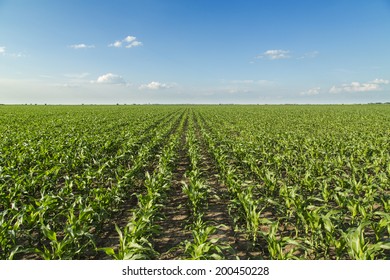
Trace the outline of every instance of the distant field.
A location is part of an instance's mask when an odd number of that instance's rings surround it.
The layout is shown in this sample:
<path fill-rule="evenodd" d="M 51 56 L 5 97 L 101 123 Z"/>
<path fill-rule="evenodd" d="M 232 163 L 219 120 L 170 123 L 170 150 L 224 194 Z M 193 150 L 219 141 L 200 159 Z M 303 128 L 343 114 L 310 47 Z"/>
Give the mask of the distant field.
<path fill-rule="evenodd" d="M 270 106 L 208 105 L 86 106 L 0 106 L 0 259 L 325 259 L 390 259 L 390 105 L 290 105 Z"/>

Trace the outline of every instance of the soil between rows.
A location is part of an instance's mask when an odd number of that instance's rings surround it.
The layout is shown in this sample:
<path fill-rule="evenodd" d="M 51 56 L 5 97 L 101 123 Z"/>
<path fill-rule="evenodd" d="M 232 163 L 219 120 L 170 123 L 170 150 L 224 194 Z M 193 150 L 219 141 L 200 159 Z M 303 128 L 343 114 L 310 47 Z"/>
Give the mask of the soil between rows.
<path fill-rule="evenodd" d="M 173 174 L 170 188 L 164 205 L 161 210 L 161 219 L 156 222 L 160 228 L 160 232 L 152 241 L 155 250 L 160 254 L 159 259 L 164 260 L 181 259 L 185 258 L 184 253 L 184 241 L 193 239 L 191 232 L 189 228 L 191 221 L 191 214 L 188 208 L 188 198 L 182 191 L 183 182 L 188 183 L 188 180 L 185 175 L 187 171 L 191 169 L 189 156 L 186 147 L 186 133 L 189 119 L 187 115 L 180 138 L 180 143 L 178 147 L 178 155 L 174 164 L 175 168 Z M 200 141 L 201 156 L 202 160 L 200 164 L 201 171 L 206 184 L 210 190 L 207 208 L 204 217 L 205 221 L 211 225 L 217 227 L 215 233 L 210 238 L 218 238 L 218 245 L 229 247 L 230 251 L 225 249 L 223 259 L 256 259 L 260 258 L 261 252 L 258 248 L 254 248 L 246 238 L 245 234 L 234 230 L 234 223 L 229 211 L 229 207 L 230 199 L 227 187 L 220 181 L 216 165 L 209 152 L 199 129 L 199 126 L 195 120 L 195 132 L 196 136 Z M 111 247 L 115 249 L 118 244 L 117 232 L 111 231 L 106 231 L 101 237 L 101 247 Z M 121 229 L 129 222 L 129 210 L 122 209 L 116 216 L 117 218 L 116 222 Z M 107 259 L 111 258 L 101 252 L 94 258 L 101 259 Z M 142 179 L 137 184 L 138 188 L 142 188 Z M 136 206 L 136 201 L 132 201 L 131 204 Z"/>
<path fill-rule="evenodd" d="M 200 164 L 201 171 L 206 184 L 210 190 L 207 208 L 204 217 L 205 221 L 211 225 L 217 227 L 215 233 L 209 237 L 211 239 L 218 238 L 218 245 L 229 247 L 230 251 L 225 249 L 223 259 L 255 259 L 260 258 L 260 252 L 259 248 L 254 248 L 243 233 L 234 231 L 234 223 L 232 218 L 229 214 L 229 206 L 230 200 L 227 188 L 219 179 L 218 171 L 214 161 L 209 153 L 199 130 L 199 127 L 195 121 L 195 132 L 196 136 L 200 141 L 201 156 L 202 160 Z M 162 210 L 163 219 L 157 223 L 161 227 L 161 232 L 153 241 L 154 245 L 154 249 L 160 253 L 160 259 L 167 260 L 184 258 L 183 246 L 184 240 L 191 240 L 193 237 L 188 227 L 191 222 L 190 212 L 187 206 L 188 200 L 187 196 L 182 191 L 182 186 L 183 182 L 189 183 L 185 175 L 190 168 L 190 160 L 186 148 L 185 139 L 186 131 L 188 128 L 188 120 L 186 120 L 180 142 L 177 161 L 175 170 L 173 174 L 172 186 L 169 192 L 167 201 Z"/>
<path fill-rule="evenodd" d="M 203 160 L 202 163 L 202 172 L 206 180 L 206 184 L 210 187 L 210 191 L 208 204 L 208 208 L 204 219 L 212 225 L 217 226 L 217 231 L 210 238 L 218 238 L 220 244 L 230 246 L 232 251 L 226 251 L 225 259 L 254 259 L 259 258 L 260 250 L 253 248 L 252 244 L 247 239 L 244 233 L 234 230 L 234 222 L 231 215 L 229 213 L 230 198 L 228 189 L 219 178 L 218 172 L 216 164 L 208 150 L 204 139 L 201 134 L 197 120 L 195 120 L 195 133 L 197 138 L 201 140 L 201 144 L 200 147 Z"/>
<path fill-rule="evenodd" d="M 178 153 L 178 157 L 175 163 L 176 168 L 174 169 L 171 185 L 166 203 L 162 209 L 162 215 L 163 219 L 156 223 L 160 226 L 161 230 L 160 234 L 153 240 L 155 250 L 160 253 L 159 259 L 165 260 L 182 258 L 183 252 L 183 242 L 192 238 L 192 234 L 186 227 L 190 214 L 188 209 L 186 206 L 187 198 L 182 191 L 182 182 L 187 180 L 185 174 L 189 167 L 190 163 L 185 147 L 185 132 L 188 128 L 188 116 L 185 121 L 181 135 Z"/>

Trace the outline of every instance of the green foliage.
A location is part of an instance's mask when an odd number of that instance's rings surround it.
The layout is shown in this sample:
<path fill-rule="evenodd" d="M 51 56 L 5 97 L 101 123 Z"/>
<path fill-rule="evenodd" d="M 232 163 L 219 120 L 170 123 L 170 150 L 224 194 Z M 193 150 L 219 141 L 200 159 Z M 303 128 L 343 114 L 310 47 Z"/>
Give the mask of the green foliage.
<path fill-rule="evenodd" d="M 153 239 L 162 229 L 157 226 L 173 180 L 183 180 L 182 189 L 187 198 L 187 206 L 193 218 L 189 222 L 193 237 L 183 244 L 186 258 L 201 259 L 217 259 L 223 257 L 224 243 L 212 237 L 218 225 L 211 225 L 203 219 L 210 202 L 210 189 L 204 169 L 209 164 L 218 172 L 219 183 L 229 192 L 229 211 L 236 234 L 244 234 L 254 249 L 267 244 L 262 257 L 272 259 L 389 259 L 390 219 L 390 143 L 390 107 L 384 105 L 324 106 L 181 106 L 1 106 L 0 112 L 0 259 L 21 259 L 25 258 L 58 259 L 95 258 L 97 242 L 105 226 L 111 225 L 113 232 L 118 234 L 118 247 L 100 249 L 115 259 L 142 259 L 159 258 L 153 247 Z M 183 178 L 173 178 L 181 136 L 185 137 L 185 150 L 190 163 Z M 115 227 L 111 217 L 121 215 L 123 208 L 130 216 L 127 225 L 122 228 Z M 138 202 L 127 206 L 129 196 Z M 212 161 L 204 159 L 205 154 L 211 155 Z"/>
<path fill-rule="evenodd" d="M 219 244 L 218 245 L 219 238 L 209 238 L 216 230 L 216 226 L 209 226 L 203 221 L 200 215 L 194 223 L 192 232 L 193 240 L 186 240 L 184 244 L 184 251 L 187 256 L 188 254 L 188 259 L 195 260 L 208 260 L 212 259 L 217 260 L 223 259 L 224 251 L 229 247 Z"/>

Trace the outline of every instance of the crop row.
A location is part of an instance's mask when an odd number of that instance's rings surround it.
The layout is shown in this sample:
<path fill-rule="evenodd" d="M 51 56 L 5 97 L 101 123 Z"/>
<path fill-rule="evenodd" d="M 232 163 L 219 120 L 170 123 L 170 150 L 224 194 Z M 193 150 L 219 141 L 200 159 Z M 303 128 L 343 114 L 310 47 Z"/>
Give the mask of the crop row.
<path fill-rule="evenodd" d="M 126 127 L 133 129 L 132 134 L 127 129 L 123 132 L 122 125 L 111 127 L 109 133 L 100 133 L 94 138 L 89 138 L 97 131 L 89 127 L 90 134 L 78 130 L 70 139 L 68 134 L 48 133 L 39 139 L 37 135 L 42 131 L 30 131 L 30 136 L 20 135 L 28 141 L 28 151 L 18 150 L 21 141 L 15 137 L 16 145 L 2 146 L 1 194 L 4 209 L 1 213 L 0 241 L 1 247 L 1 258 L 12 258 L 20 256 L 35 258 L 56 259 L 84 258 L 94 254 L 94 248 L 105 223 L 116 213 L 131 194 L 136 192 L 136 183 L 139 176 L 143 177 L 143 171 L 152 162 L 156 152 L 175 126 L 180 117 L 178 113 L 170 114 L 156 114 L 145 121 Z M 71 122 L 68 127 L 61 127 L 61 131 L 69 132 L 75 124 Z M 107 123 L 103 121 L 102 130 L 107 132 Z M 69 149 L 63 147 L 72 141 Z M 79 119 L 75 119 L 76 125 L 80 125 Z M 53 150 L 49 152 L 44 147 Z"/>
<path fill-rule="evenodd" d="M 257 258 L 268 259 L 390 259 L 390 107 L 384 106 L 181 106 L 5 106 L 0 109 L 0 259 L 159 259 L 163 248 L 169 250 L 169 246 L 156 244 L 169 223 L 175 226 L 170 232 L 190 231 L 187 239 L 180 242 L 178 259 L 221 259 L 239 257 L 233 249 L 241 250 L 237 244 L 242 242 Z M 189 216 L 183 225 L 174 221 L 175 215 L 166 215 L 166 207 L 173 200 L 181 202 L 183 197 L 184 204 L 171 208 L 175 213 L 184 207 Z M 217 222 L 210 213 L 214 209 L 222 217 Z M 229 225 L 217 224 L 222 220 Z M 221 237 L 221 233 L 234 236 Z M 227 196 L 217 196 L 216 191 Z"/>
<path fill-rule="evenodd" d="M 235 117 L 222 111 L 220 115 L 204 109 L 200 118 L 204 124 L 203 133 L 209 143 L 210 149 L 215 150 L 214 157 L 227 184 L 233 192 L 249 190 L 247 195 L 243 201 L 253 203 L 253 211 L 247 206 L 242 206 L 242 220 L 246 221 L 245 230 L 250 233 L 253 241 L 259 239 L 258 243 L 267 242 L 269 257 L 278 259 L 289 258 L 309 258 L 366 259 L 387 258 L 389 247 L 389 174 L 388 131 L 379 125 L 380 130 L 374 133 L 353 123 L 343 132 L 339 126 L 337 131 L 328 131 L 326 127 L 313 130 L 309 134 L 305 131 L 308 127 L 285 127 L 284 132 L 268 131 L 261 127 L 254 127 L 255 123 L 238 109 Z M 277 120 L 268 120 L 267 125 L 274 123 L 276 128 L 281 125 Z M 360 131 L 347 131 L 356 126 Z M 340 118 L 348 118 L 343 114 Z"/>

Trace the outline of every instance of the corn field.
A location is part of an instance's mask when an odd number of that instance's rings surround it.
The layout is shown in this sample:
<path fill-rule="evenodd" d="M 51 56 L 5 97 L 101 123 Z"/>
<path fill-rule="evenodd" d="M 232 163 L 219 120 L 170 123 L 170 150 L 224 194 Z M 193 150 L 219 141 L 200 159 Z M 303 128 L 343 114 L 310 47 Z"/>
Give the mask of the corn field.
<path fill-rule="evenodd" d="M 390 105 L 246 105 L 159 105 L 81 106 L 0 106 L 0 259 L 126 259 L 188 259 L 197 260 L 220 259 L 294 259 L 315 260 L 351 259 L 355 260 L 390 259 Z"/>

